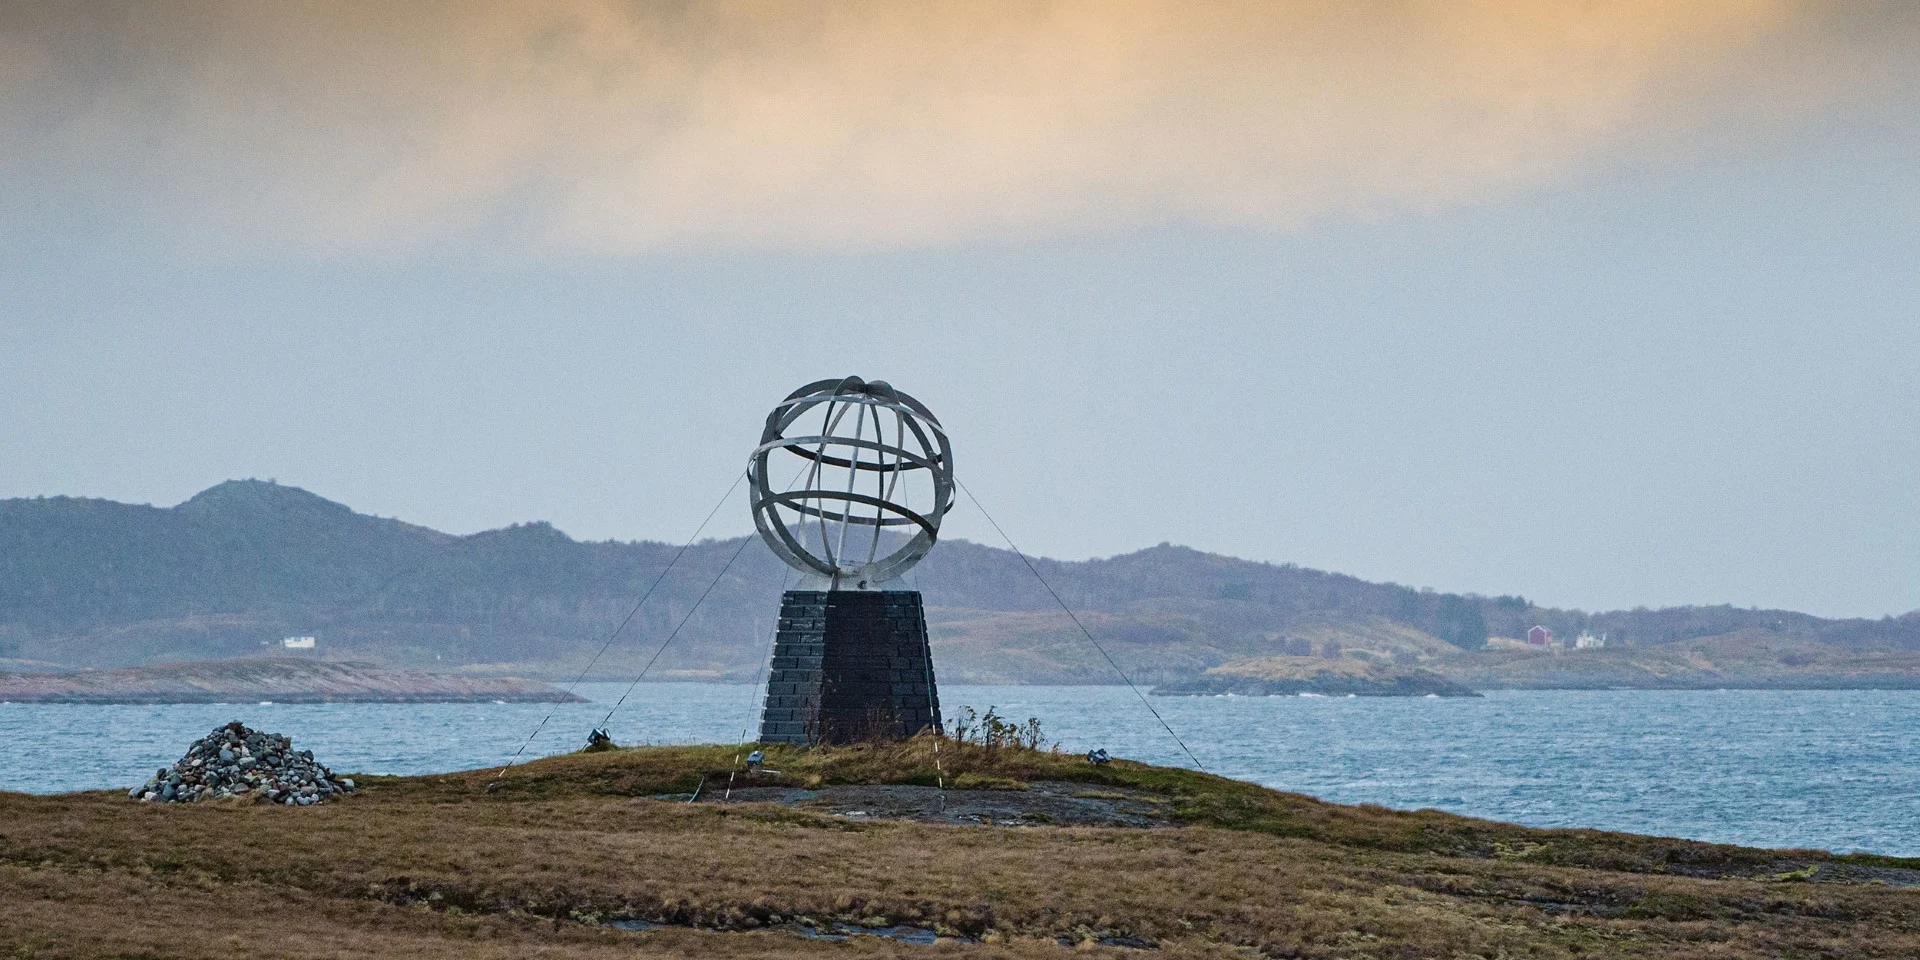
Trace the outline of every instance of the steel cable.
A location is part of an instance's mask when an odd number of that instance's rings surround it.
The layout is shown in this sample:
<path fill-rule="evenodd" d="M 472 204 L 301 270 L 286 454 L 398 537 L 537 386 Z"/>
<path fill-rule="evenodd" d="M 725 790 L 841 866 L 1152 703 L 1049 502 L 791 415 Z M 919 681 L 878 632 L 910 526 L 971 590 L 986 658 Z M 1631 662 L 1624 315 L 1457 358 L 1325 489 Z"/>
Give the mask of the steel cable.
<path fill-rule="evenodd" d="M 955 483 L 981 513 L 1052 597 L 1088 641 L 1101 655 L 1169 735 L 1199 771 L 1210 773 L 1130 678 L 1079 619 L 1039 571 L 1025 553 L 1018 548 L 997 522 L 965 485 L 956 479 Z"/>
<path fill-rule="evenodd" d="M 731 497 L 746 475 L 742 472 L 706 516 L 687 541 L 683 543 L 642 596 L 594 655 L 576 678 L 565 691 L 570 695 L 631 622 L 650 597 L 654 594 L 669 573 Z M 514 765 L 551 719 L 556 709 L 550 709 L 515 753 L 487 785 L 490 791 Z"/>

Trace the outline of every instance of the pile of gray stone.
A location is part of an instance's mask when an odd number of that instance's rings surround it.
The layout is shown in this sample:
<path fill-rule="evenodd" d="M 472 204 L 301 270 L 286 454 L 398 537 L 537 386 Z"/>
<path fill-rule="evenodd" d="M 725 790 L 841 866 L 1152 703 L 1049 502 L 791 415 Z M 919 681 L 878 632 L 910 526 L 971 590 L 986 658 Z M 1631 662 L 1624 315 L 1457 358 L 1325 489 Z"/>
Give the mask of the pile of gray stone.
<path fill-rule="evenodd" d="M 293 751 L 289 737 L 249 729 L 237 721 L 215 729 L 190 747 L 185 756 L 170 767 L 159 769 L 154 778 L 129 792 L 129 797 L 142 802 L 184 803 L 233 797 L 292 806 L 309 806 L 356 791 L 353 779 L 336 777 L 328 768 L 315 761 L 311 751 Z"/>

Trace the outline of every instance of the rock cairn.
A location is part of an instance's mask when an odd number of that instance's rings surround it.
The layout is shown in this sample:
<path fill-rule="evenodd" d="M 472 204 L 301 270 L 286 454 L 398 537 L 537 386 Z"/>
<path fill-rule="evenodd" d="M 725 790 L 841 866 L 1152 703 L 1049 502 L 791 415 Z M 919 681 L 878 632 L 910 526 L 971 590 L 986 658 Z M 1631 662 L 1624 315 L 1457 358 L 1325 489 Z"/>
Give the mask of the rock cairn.
<path fill-rule="evenodd" d="M 129 792 L 129 797 L 144 802 L 184 803 L 232 797 L 293 806 L 313 805 L 357 790 L 353 779 L 335 777 L 331 770 L 316 762 L 311 751 L 293 751 L 289 737 L 252 730 L 237 721 L 218 728 L 191 745 L 184 757 L 169 768 L 160 768 L 153 779 Z"/>

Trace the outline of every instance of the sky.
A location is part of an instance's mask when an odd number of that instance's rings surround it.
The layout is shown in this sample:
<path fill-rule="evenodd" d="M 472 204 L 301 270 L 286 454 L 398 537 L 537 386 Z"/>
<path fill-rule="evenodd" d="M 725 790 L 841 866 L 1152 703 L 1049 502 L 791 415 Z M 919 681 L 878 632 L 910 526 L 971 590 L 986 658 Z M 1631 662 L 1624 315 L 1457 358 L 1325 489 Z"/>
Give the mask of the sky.
<path fill-rule="evenodd" d="M 0 497 L 68 494 L 170 506 L 225 478 L 277 478 L 366 511 L 459 533 L 542 519 L 581 539 L 686 539 L 744 464 L 768 408 L 800 383 L 849 374 L 888 380 L 931 406 L 953 437 L 958 474 L 1025 551 L 1067 559 L 1112 555 L 1163 542 L 1407 584 L 1592 609 L 1716 602 L 1875 618 L 1920 607 L 1920 4 L 1890 3 L 1178 2 L 752 3 L 551 2 L 0 5 Z M 998 536 L 963 499 L 942 534 L 997 544 Z M 752 529 L 738 499 L 704 533 Z"/>

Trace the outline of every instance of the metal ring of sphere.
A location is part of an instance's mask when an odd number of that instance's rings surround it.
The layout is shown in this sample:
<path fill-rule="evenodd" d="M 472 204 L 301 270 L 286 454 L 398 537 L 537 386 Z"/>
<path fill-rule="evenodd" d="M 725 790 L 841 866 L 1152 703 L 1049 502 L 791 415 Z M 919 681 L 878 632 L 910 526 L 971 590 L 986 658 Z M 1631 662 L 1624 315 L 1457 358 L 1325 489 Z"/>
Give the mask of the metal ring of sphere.
<path fill-rule="evenodd" d="M 768 415 L 761 439 L 750 458 L 749 475 L 753 515 L 757 531 L 777 556 L 801 572 L 829 579 L 836 590 L 845 584 L 863 588 L 898 577 L 925 555 L 937 539 L 940 520 L 952 508 L 954 488 L 951 447 L 940 423 L 922 403 L 884 382 L 851 377 L 816 381 L 793 391 Z M 793 489 L 777 491 L 769 462 L 774 452 L 789 451 L 806 461 Z M 905 503 L 905 477 L 918 470 L 928 471 L 932 488 L 932 505 L 917 509 Z M 826 404 L 820 433 L 791 436 L 786 434 L 806 413 Z M 881 554 L 883 529 L 911 533 L 904 542 Z M 821 482 L 828 466 L 848 477 L 844 489 L 827 489 Z M 819 543 L 810 547 L 798 525 L 818 523 Z M 848 530 L 858 526 L 866 529 L 848 550 Z M 870 477 L 872 493 L 857 489 Z M 830 538 L 830 528 L 838 525 L 838 541 Z"/>

